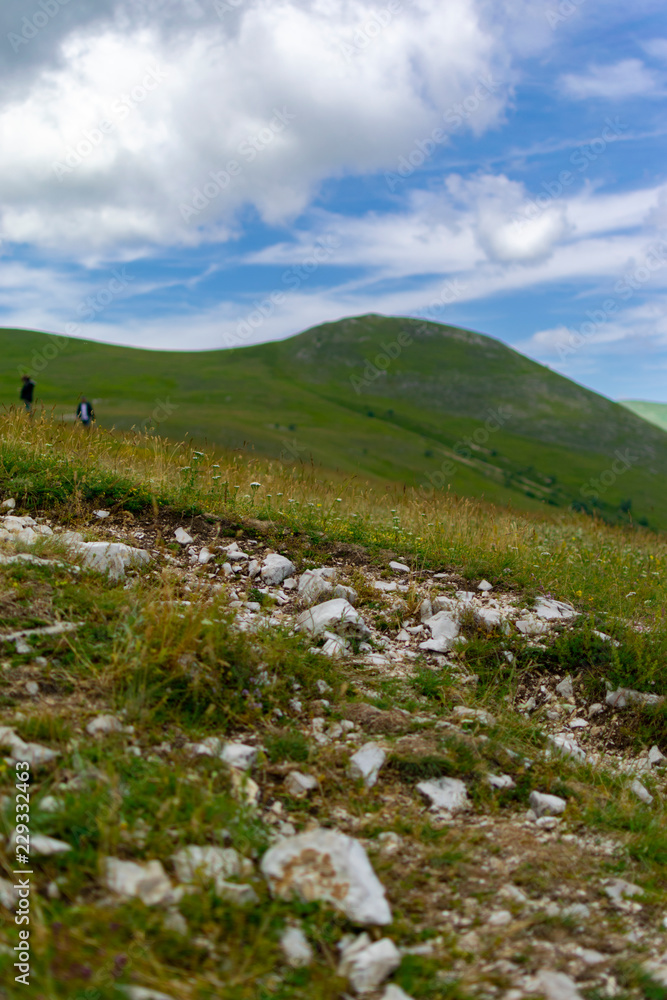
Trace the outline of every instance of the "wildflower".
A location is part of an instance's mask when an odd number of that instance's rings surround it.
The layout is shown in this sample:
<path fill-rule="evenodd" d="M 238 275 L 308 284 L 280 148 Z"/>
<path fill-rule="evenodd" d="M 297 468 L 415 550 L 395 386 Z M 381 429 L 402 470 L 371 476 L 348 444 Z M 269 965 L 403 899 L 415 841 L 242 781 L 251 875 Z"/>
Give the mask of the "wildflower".
<path fill-rule="evenodd" d="M 261 488 L 262 483 L 257 482 L 253 482 L 250 484 L 250 488 L 254 490 Z"/>

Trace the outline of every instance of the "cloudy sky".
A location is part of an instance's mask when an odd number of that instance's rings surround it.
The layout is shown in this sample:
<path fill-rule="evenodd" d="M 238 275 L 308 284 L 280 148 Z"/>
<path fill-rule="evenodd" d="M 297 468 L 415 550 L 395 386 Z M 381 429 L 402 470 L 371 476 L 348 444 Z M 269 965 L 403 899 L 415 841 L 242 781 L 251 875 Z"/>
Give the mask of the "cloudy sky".
<path fill-rule="evenodd" d="M 213 348 L 283 338 L 325 320 L 368 312 L 420 316 L 484 331 L 606 395 L 667 401 L 667 33 L 662 0 L 377 0 L 2 0 L 0 18 L 0 323 L 132 345 L 180 349 Z"/>

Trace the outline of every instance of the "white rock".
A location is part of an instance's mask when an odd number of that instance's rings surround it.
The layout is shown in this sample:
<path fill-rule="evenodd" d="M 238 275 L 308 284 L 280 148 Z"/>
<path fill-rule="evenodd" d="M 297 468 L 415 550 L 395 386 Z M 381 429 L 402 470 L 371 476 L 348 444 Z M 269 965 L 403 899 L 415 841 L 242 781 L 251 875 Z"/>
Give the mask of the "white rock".
<path fill-rule="evenodd" d="M 347 655 L 351 652 L 351 648 L 344 638 L 333 633 L 325 632 L 324 635 L 326 640 L 320 652 L 333 658 L 338 658 Z"/>
<path fill-rule="evenodd" d="M 307 775 L 297 771 L 291 771 L 288 775 L 285 781 L 285 788 L 288 794 L 294 797 L 299 798 L 305 797 L 309 792 L 317 788 L 317 780 L 311 775 Z"/>
<path fill-rule="evenodd" d="M 27 681 L 25 687 L 27 694 L 31 696 L 35 696 L 39 694 L 40 689 L 38 683 L 34 681 Z"/>
<path fill-rule="evenodd" d="M 241 770 L 248 770 L 256 763 L 258 756 L 258 748 L 240 743 L 231 742 L 224 745 L 220 753 L 220 758 L 231 767 Z"/>
<path fill-rule="evenodd" d="M 368 935 L 364 933 L 353 939 L 342 950 L 338 974 L 348 978 L 354 990 L 361 995 L 375 991 L 400 965 L 401 955 L 393 942 L 386 937 L 372 944 Z"/>
<path fill-rule="evenodd" d="M 440 809 L 448 811 L 454 814 L 467 808 L 469 804 L 465 784 L 458 779 L 444 777 L 439 779 L 423 781 L 417 784 L 417 790 L 427 799 L 431 802 L 431 807 L 436 810 Z"/>
<path fill-rule="evenodd" d="M 214 560 L 214 555 L 207 547 L 203 547 L 200 552 L 198 557 L 198 561 L 200 565 L 207 565 L 213 558 Z"/>
<path fill-rule="evenodd" d="M 604 887 L 605 893 L 612 902 L 618 905 L 622 904 L 624 900 L 642 894 L 643 890 L 641 887 L 622 879 L 611 879 Z"/>
<path fill-rule="evenodd" d="M 68 852 L 72 849 L 69 844 L 47 836 L 38 834 L 33 834 L 30 838 L 30 852 L 32 855 L 46 857 Z"/>
<path fill-rule="evenodd" d="M 493 589 L 493 585 L 488 581 L 484 579 L 478 585 L 477 589 L 483 592 L 488 592 Z"/>
<path fill-rule="evenodd" d="M 385 897 L 385 891 L 374 872 L 362 845 L 356 840 L 333 830 L 318 829 L 280 840 L 268 850 L 261 861 L 261 868 L 273 893 L 283 898 L 288 898 L 295 894 L 307 901 L 323 900 L 329 902 L 353 923 L 364 925 L 385 925 L 391 922 L 391 911 Z"/>
<path fill-rule="evenodd" d="M 398 573 L 410 573 L 410 567 L 406 564 L 395 561 L 391 561 L 389 564 L 389 568 Z"/>
<path fill-rule="evenodd" d="M 185 937 L 189 934 L 189 928 L 186 920 L 178 910 L 173 910 L 168 913 L 163 922 L 163 925 L 167 930 Z"/>
<path fill-rule="evenodd" d="M 313 950 L 308 941 L 303 931 L 300 927 L 292 926 L 285 929 L 280 939 L 280 944 L 288 964 L 295 968 L 302 967 L 306 967 L 312 963 L 314 956 Z"/>
<path fill-rule="evenodd" d="M 95 517 L 99 519 L 107 519 L 110 515 L 110 511 L 100 509 L 93 512 Z"/>
<path fill-rule="evenodd" d="M 492 911 L 489 915 L 487 922 L 490 927 L 497 927 L 506 926 L 512 922 L 512 915 L 510 911 L 502 909 L 500 910 Z"/>
<path fill-rule="evenodd" d="M 0 738 L 0 742 L 7 742 L 11 748 L 10 756 L 5 759 L 11 766 L 19 762 L 28 762 L 31 767 L 39 768 L 60 756 L 60 752 L 35 743 L 25 743 L 11 730 L 6 727 L 0 727 L 0 734 L 4 732 L 13 734 L 13 740 Z"/>
<path fill-rule="evenodd" d="M 541 970 L 536 977 L 539 992 L 543 992 L 546 1000 L 583 1000 L 578 990 L 575 982 L 566 974 L 548 970 Z"/>
<path fill-rule="evenodd" d="M 648 764 L 652 767 L 662 765 L 667 759 L 661 752 L 656 745 L 649 750 L 648 757 Z"/>
<path fill-rule="evenodd" d="M 381 1000 L 413 1000 L 413 998 L 406 993 L 397 984 L 389 984 L 382 995 Z"/>
<path fill-rule="evenodd" d="M 266 585 L 271 586 L 276 586 L 280 584 L 295 573 L 295 566 L 290 560 L 283 556 L 275 553 L 272 553 L 265 557 L 261 570 L 261 576 Z"/>
<path fill-rule="evenodd" d="M 363 745 L 351 758 L 349 766 L 349 775 L 356 779 L 362 779 L 366 788 L 372 787 L 376 784 L 380 770 L 386 759 L 386 753 L 380 745 L 374 742 L 370 742 Z"/>
<path fill-rule="evenodd" d="M 13 883 L 1 878 L 0 879 L 0 905 L 1 905 L 8 910 L 15 911 L 18 899 L 19 898 L 14 887 Z"/>
<path fill-rule="evenodd" d="M 8 498 L 0 504 L 0 508 L 3 509 L 13 510 L 16 506 L 16 500 L 12 498 Z"/>
<path fill-rule="evenodd" d="M 251 885 L 231 883 L 220 879 L 216 880 L 215 887 L 216 894 L 222 899 L 237 906 L 244 906 L 257 904 L 259 901 L 257 894 Z"/>
<path fill-rule="evenodd" d="M 46 796 L 39 801 L 38 806 L 38 810 L 48 813 L 56 813 L 61 811 L 63 807 L 63 803 L 54 796 Z"/>
<path fill-rule="evenodd" d="M 118 986 L 117 988 L 125 993 L 129 1000 L 175 1000 L 172 997 L 156 990 L 133 986 Z"/>
<path fill-rule="evenodd" d="M 103 862 L 103 880 L 106 887 L 119 895 L 129 898 L 136 897 L 140 899 L 148 906 L 165 904 L 173 902 L 174 896 L 171 883 L 159 861 L 155 860 L 142 864 L 106 857 Z"/>
<path fill-rule="evenodd" d="M 568 674 L 556 687 L 556 692 L 566 699 L 572 699 L 574 695 L 573 681 L 571 675 Z"/>
<path fill-rule="evenodd" d="M 638 779 L 634 779 L 631 784 L 630 788 L 637 798 L 646 804 L 651 804 L 653 801 L 653 797 Z"/>
<path fill-rule="evenodd" d="M 380 580 L 378 581 L 374 581 L 372 585 L 376 589 L 388 593 L 393 593 L 397 591 L 399 586 L 394 582 Z"/>
<path fill-rule="evenodd" d="M 333 586 L 325 577 L 325 569 L 316 569 L 314 570 L 307 570 L 300 576 L 298 586 L 298 594 L 300 602 L 307 606 L 311 606 L 319 601 L 325 596 L 329 597 L 333 595 Z"/>
<path fill-rule="evenodd" d="M 615 691 L 608 692 L 606 696 L 606 702 L 610 707 L 620 709 L 627 707 L 629 705 L 637 705 L 652 706 L 660 704 L 664 701 L 664 697 L 654 694 L 640 692 L 632 689 L 624 688 L 620 688 Z"/>
<path fill-rule="evenodd" d="M 484 709 L 473 709 L 462 706 L 456 706 L 452 713 L 457 716 L 463 721 L 478 721 L 482 724 L 492 726 L 496 724 L 496 718 Z"/>
<path fill-rule="evenodd" d="M 251 579 L 253 579 L 260 573 L 261 569 L 261 565 L 258 560 L 252 559 L 248 566 L 248 573 Z"/>
<path fill-rule="evenodd" d="M 549 741 L 560 754 L 568 756 L 581 761 L 585 760 L 586 756 L 583 750 L 570 738 L 562 734 L 557 734 L 554 736 L 547 736 Z"/>
<path fill-rule="evenodd" d="M 429 599 L 424 599 L 420 606 L 420 619 L 422 623 L 427 622 L 433 615 L 433 608 L 432 603 Z"/>
<path fill-rule="evenodd" d="M 69 547 L 82 556 L 82 560 L 85 566 L 102 573 L 108 573 L 112 579 L 118 579 L 123 576 L 127 568 L 140 566 L 149 563 L 151 558 L 148 551 L 127 545 L 123 543 L 99 542 L 77 542 Z"/>
<path fill-rule="evenodd" d="M 352 606 L 356 605 L 358 598 L 358 593 L 354 588 L 341 584 L 337 584 L 333 590 L 333 598 L 341 598 L 347 600 Z"/>
<path fill-rule="evenodd" d="M 431 631 L 432 639 L 421 643 L 419 648 L 439 652 L 447 652 L 454 647 L 456 638 L 460 635 L 460 626 L 452 613 L 445 611 L 440 611 L 426 621 L 426 625 Z"/>
<path fill-rule="evenodd" d="M 549 629 L 548 625 L 544 622 L 527 619 L 516 620 L 515 624 L 518 631 L 522 634 L 528 636 L 539 635 L 547 633 Z"/>
<path fill-rule="evenodd" d="M 174 536 L 177 542 L 181 545 L 185 546 L 193 543 L 194 539 L 184 528 L 179 527 L 174 531 Z"/>
<path fill-rule="evenodd" d="M 330 631 L 344 637 L 353 637 L 363 639 L 370 637 L 370 632 L 360 615 L 346 599 L 333 599 L 317 605 L 301 613 L 297 619 L 297 627 L 313 636 L 318 636 L 325 632 Z"/>
<path fill-rule="evenodd" d="M 515 787 L 515 783 L 511 776 L 504 774 L 499 775 L 487 774 L 487 782 L 493 787 L 499 789 L 509 789 Z"/>
<path fill-rule="evenodd" d="M 604 641 L 610 642 L 614 647 L 619 648 L 621 645 L 619 641 L 615 640 L 607 634 L 597 630 L 592 630 L 592 634 L 598 638 Z"/>
<path fill-rule="evenodd" d="M 100 715 L 91 720 L 86 726 L 86 732 L 91 736 L 105 735 L 113 733 L 117 733 L 134 732 L 133 727 L 125 727 L 119 719 L 111 715 Z"/>
<path fill-rule="evenodd" d="M 577 613 L 573 606 L 567 603 L 549 599 L 539 596 L 535 602 L 535 613 L 538 618 L 549 620 L 570 620 L 576 617 Z"/>
<path fill-rule="evenodd" d="M 565 810 L 567 804 L 566 800 L 556 796 L 533 791 L 530 795 L 529 800 L 530 805 L 538 817 L 547 816 L 557 816 L 562 814 Z"/>
<path fill-rule="evenodd" d="M 234 542 L 224 548 L 224 551 L 227 556 L 229 562 L 236 562 L 245 561 L 249 559 L 248 555 L 240 549 L 237 542 Z"/>
<path fill-rule="evenodd" d="M 208 846 L 189 845 L 176 853 L 172 858 L 177 876 L 180 882 L 190 883 L 199 879 L 216 881 L 224 881 L 230 878 L 247 877 L 253 873 L 253 867 L 251 862 L 244 858 L 234 849 Z"/>

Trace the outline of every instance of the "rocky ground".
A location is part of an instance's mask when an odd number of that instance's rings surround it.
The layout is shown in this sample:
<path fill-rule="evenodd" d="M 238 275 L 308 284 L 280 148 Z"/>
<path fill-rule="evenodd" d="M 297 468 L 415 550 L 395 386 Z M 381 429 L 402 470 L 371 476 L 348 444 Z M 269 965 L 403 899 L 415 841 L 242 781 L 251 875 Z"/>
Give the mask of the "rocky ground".
<path fill-rule="evenodd" d="M 133 999 L 243 996 L 226 981 L 225 945 L 192 916 L 192 897 L 207 891 L 228 911 L 252 922 L 272 900 L 282 901 L 273 961 L 250 975 L 255 997 L 364 996 L 371 1000 L 463 996 L 573 1000 L 578 997 L 667 996 L 667 900 L 658 851 L 645 847 L 662 821 L 667 762 L 659 745 L 631 746 L 625 720 L 662 705 L 662 695 L 596 682 L 574 669 L 540 670 L 541 654 L 582 624 L 575 608 L 549 594 L 528 598 L 504 584 L 413 567 L 391 555 L 379 564 L 358 547 L 342 546 L 310 555 L 291 540 L 273 549 L 256 523 L 238 537 L 213 518 L 183 523 L 94 512 L 77 533 L 45 517 L 21 516 L 8 500 L 0 526 L 4 649 L 0 738 L 10 775 L 19 761 L 31 764 L 33 903 L 41 927 L 67 907 L 123 914 L 118 920 L 131 926 L 137 906 L 159 915 L 160 928 L 198 950 L 200 965 L 165 958 L 169 989 L 157 966 L 121 966 L 109 982 Z M 141 712 L 90 671 L 64 684 L 63 649 L 101 613 L 93 601 L 78 620 L 64 620 L 53 608 L 58 587 L 86 588 L 94 578 L 101 587 L 167 604 L 177 619 L 206 628 L 225 622 L 258 652 L 258 668 L 242 693 L 248 710 L 216 733 L 215 711 L 194 726 L 174 719 L 143 725 Z M 81 846 L 68 838 L 67 803 L 84 796 L 106 753 L 167 769 L 183 768 L 188 783 L 210 793 L 220 779 L 255 833 L 244 838 L 201 821 L 179 831 L 165 802 L 147 801 L 131 825 L 116 811 L 114 834 L 99 836 L 90 879 L 79 885 L 69 865 Z M 2 907 L 14 912 L 15 799 L 8 785 L 4 790 Z M 188 685 L 207 682 L 204 656 L 184 649 L 178 662 Z M 328 931 L 315 933 L 311 906 L 336 916 Z M 90 956 L 80 975 L 106 997 Z M 295 649 L 309 665 L 308 681 L 291 669 Z M 15 929 L 10 925 L 1 945 L 9 966 Z M 615 648 L 611 636 L 592 630 L 601 647 Z M 45 968 L 56 954 L 43 944 Z M 286 644 L 269 656 L 276 635 Z"/>

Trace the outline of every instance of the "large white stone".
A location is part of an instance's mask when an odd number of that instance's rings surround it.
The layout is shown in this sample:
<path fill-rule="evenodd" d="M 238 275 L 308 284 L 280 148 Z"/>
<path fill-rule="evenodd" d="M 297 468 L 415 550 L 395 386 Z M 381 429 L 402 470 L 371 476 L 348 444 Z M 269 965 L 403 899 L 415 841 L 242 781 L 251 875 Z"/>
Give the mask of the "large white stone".
<path fill-rule="evenodd" d="M 562 814 L 565 810 L 567 804 L 565 800 L 557 796 L 541 793 L 537 791 L 533 791 L 530 795 L 529 800 L 530 805 L 538 817 L 547 816 L 557 816 Z"/>
<path fill-rule="evenodd" d="M 30 836 L 30 851 L 31 855 L 46 857 L 68 852 L 72 849 L 70 845 L 62 841 L 40 834 L 34 834 Z"/>
<path fill-rule="evenodd" d="M 583 1000 L 578 990 L 575 982 L 566 974 L 548 970 L 541 970 L 536 977 L 538 992 L 543 993 L 547 1000 Z"/>
<path fill-rule="evenodd" d="M 363 995 L 377 990 L 382 984 L 400 965 L 401 955 L 394 943 L 386 937 L 372 944 L 369 935 L 364 933 L 348 941 L 342 951 L 338 972 L 342 976 L 348 978 L 353 988 L 358 994 Z"/>
<path fill-rule="evenodd" d="M 81 555 L 84 565 L 91 569 L 104 573 L 108 573 L 112 579 L 118 579 L 124 576 L 126 568 L 142 566 L 150 562 L 150 555 L 148 551 L 127 545 L 123 543 L 101 542 L 76 542 L 71 544 L 72 550 Z"/>
<path fill-rule="evenodd" d="M 181 545 L 185 546 L 193 543 L 193 538 L 183 527 L 179 527 L 175 530 L 174 534 L 176 541 Z"/>
<path fill-rule="evenodd" d="M 536 598 L 534 613 L 540 618 L 546 620 L 570 620 L 577 616 L 576 610 L 568 603 L 546 598 L 540 596 Z"/>
<path fill-rule="evenodd" d="M 265 584 L 269 586 L 276 586 L 295 573 L 295 566 L 290 560 L 283 556 L 275 553 L 271 553 L 264 560 L 261 571 L 261 577 Z"/>
<path fill-rule="evenodd" d="M 460 633 L 460 628 L 455 615 L 448 611 L 443 610 L 438 612 L 427 620 L 425 624 L 430 629 L 432 638 L 421 643 L 420 648 L 431 651 L 440 652 L 446 652 L 452 649 Z"/>
<path fill-rule="evenodd" d="M 236 885 L 232 888 L 243 890 L 236 899 L 232 899 L 233 892 L 229 888 L 228 878 L 249 877 L 253 872 L 252 863 L 240 855 L 235 849 L 210 846 L 189 845 L 175 854 L 172 858 L 177 876 L 180 882 L 191 883 L 198 880 L 211 881 L 215 884 L 217 895 L 230 901 L 242 903 L 255 901 L 256 895 L 252 887 Z"/>
<path fill-rule="evenodd" d="M 139 897 L 147 906 L 166 904 L 174 902 L 174 895 L 171 883 L 159 861 L 155 860 L 140 864 L 108 857 L 103 860 L 103 882 L 108 889 L 127 898 Z"/>
<path fill-rule="evenodd" d="M 356 779 L 362 779 L 366 788 L 374 786 L 378 779 L 380 770 L 386 759 L 386 752 L 380 745 L 374 742 L 370 742 L 363 745 L 351 758 L 349 766 L 349 774 Z"/>
<path fill-rule="evenodd" d="M 298 594 L 300 602 L 306 606 L 310 607 L 318 602 L 326 596 L 329 597 L 333 595 L 333 587 L 325 575 L 331 575 L 324 569 L 317 569 L 313 570 L 307 570 L 300 576 L 298 587 Z"/>
<path fill-rule="evenodd" d="M 370 632 L 357 610 L 345 599 L 333 599 L 317 605 L 301 613 L 297 619 L 297 627 L 313 636 L 318 636 L 325 632 L 330 631 L 342 636 L 363 639 L 370 637 Z"/>
<path fill-rule="evenodd" d="M 112 715 L 100 715 L 91 720 L 86 726 L 86 732 L 90 735 L 96 736 L 117 733 L 134 732 L 133 727 L 126 727 L 119 719 Z"/>
<path fill-rule="evenodd" d="M 258 748 L 240 743 L 231 742 L 225 744 L 220 752 L 220 758 L 231 767 L 241 770 L 249 770 L 256 762 L 258 755 Z"/>
<path fill-rule="evenodd" d="M 661 765 L 667 761 L 667 759 L 660 750 L 656 744 L 649 751 L 647 760 L 650 767 Z"/>
<path fill-rule="evenodd" d="M 410 567 L 406 564 L 395 561 L 391 561 L 389 564 L 389 568 L 398 573 L 410 573 Z"/>
<path fill-rule="evenodd" d="M 317 788 L 317 779 L 311 775 L 307 775 L 297 771 L 291 771 L 285 780 L 285 789 L 290 796 L 297 798 L 305 797 L 310 792 Z"/>
<path fill-rule="evenodd" d="M 261 863 L 261 869 L 275 895 L 285 898 L 297 895 L 306 901 L 322 900 L 330 903 L 354 923 L 364 925 L 385 925 L 391 922 L 391 911 L 385 896 L 385 891 L 374 872 L 363 846 L 356 840 L 334 830 L 318 829 L 280 840 L 266 852 Z"/>
<path fill-rule="evenodd" d="M 35 743 L 25 743 L 11 727 L 0 726 L 0 745 L 6 745 L 10 747 L 10 756 L 5 759 L 10 765 L 14 765 L 18 762 L 27 762 L 31 767 L 38 768 L 56 759 L 60 754 L 59 752 Z"/>
<path fill-rule="evenodd" d="M 444 777 L 439 779 L 423 781 L 417 784 L 417 790 L 431 803 L 431 807 L 437 810 L 442 809 L 454 814 L 467 808 L 469 803 L 465 784 L 459 779 Z"/>

